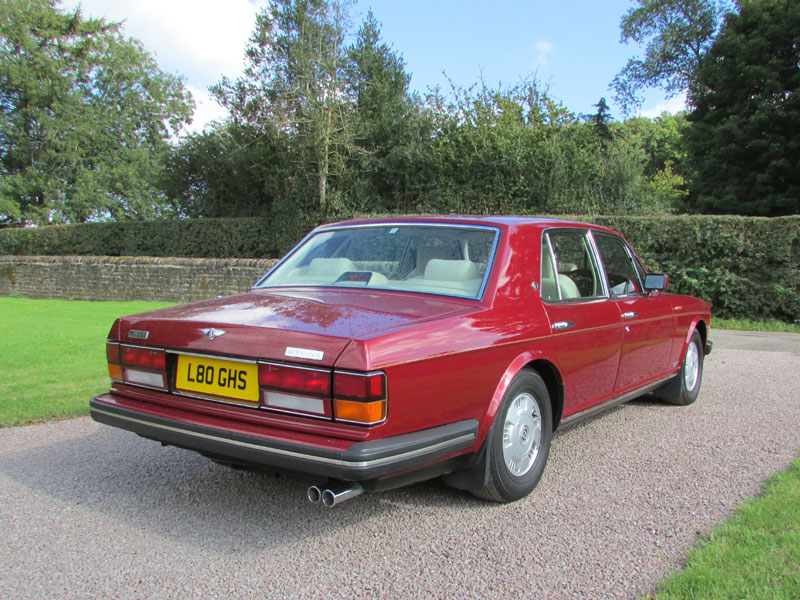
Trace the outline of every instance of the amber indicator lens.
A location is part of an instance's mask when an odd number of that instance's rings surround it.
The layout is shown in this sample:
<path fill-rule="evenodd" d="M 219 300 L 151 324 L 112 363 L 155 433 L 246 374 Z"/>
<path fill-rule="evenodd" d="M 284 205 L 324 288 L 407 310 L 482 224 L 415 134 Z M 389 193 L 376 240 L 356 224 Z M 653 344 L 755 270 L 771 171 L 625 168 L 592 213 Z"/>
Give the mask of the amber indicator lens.
<path fill-rule="evenodd" d="M 357 401 L 338 399 L 334 399 L 334 408 L 336 420 L 353 422 L 367 425 L 379 423 L 385 419 L 386 415 L 386 404 L 385 400 L 370 402 Z"/>
<path fill-rule="evenodd" d="M 109 363 L 108 366 L 109 377 L 114 381 L 123 381 L 123 370 L 121 365 L 117 364 Z"/>

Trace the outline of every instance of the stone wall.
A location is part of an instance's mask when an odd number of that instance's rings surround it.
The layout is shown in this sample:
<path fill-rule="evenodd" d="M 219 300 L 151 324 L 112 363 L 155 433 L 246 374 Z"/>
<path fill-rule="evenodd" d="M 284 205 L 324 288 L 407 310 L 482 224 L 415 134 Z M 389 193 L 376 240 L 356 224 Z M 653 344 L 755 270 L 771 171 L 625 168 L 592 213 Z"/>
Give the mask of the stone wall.
<path fill-rule="evenodd" d="M 224 259 L 70 256 L 22 256 L 0 255 L 0 296 L 86 300 L 138 300 L 182 302 L 232 294 L 248 290 L 275 263 L 276 259 Z"/>

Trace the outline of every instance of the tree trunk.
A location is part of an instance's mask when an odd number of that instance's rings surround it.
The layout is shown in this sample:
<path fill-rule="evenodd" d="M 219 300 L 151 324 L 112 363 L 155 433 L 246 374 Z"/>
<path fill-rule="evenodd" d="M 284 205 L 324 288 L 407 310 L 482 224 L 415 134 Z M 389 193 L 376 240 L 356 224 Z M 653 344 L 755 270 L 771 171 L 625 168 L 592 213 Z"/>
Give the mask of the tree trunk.
<path fill-rule="evenodd" d="M 323 154 L 318 171 L 318 196 L 319 208 L 324 212 L 322 213 L 327 214 L 327 208 L 326 193 L 327 179 L 329 168 L 329 158 L 327 150 L 322 153 Z"/>

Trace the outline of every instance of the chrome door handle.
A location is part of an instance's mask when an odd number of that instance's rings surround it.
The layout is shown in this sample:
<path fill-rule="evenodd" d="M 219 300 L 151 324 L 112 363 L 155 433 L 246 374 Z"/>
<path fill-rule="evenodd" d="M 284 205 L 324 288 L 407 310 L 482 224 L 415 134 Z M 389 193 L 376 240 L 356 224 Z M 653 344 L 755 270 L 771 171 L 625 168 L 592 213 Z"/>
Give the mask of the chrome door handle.
<path fill-rule="evenodd" d="M 622 317 L 626 319 L 632 319 L 638 316 L 638 312 L 636 312 L 630 311 L 632 312 L 628 312 L 622 313 Z"/>
<path fill-rule="evenodd" d="M 571 328 L 575 325 L 575 323 L 571 321 L 560 321 L 560 322 L 553 323 L 552 328 L 556 330 L 565 330 Z"/>

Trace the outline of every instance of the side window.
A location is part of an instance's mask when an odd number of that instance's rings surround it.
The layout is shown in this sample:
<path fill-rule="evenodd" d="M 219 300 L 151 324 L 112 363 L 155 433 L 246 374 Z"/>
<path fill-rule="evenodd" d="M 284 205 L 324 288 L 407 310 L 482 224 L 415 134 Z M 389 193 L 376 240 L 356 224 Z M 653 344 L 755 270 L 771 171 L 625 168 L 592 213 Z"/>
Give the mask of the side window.
<path fill-rule="evenodd" d="M 546 231 L 542 238 L 541 297 L 547 301 L 571 300 L 603 296 L 603 290 L 597 266 L 592 257 L 591 247 L 585 230 L 570 229 Z"/>
<path fill-rule="evenodd" d="M 599 253 L 605 269 L 612 297 L 641 293 L 643 289 L 640 275 L 632 257 L 622 239 L 616 236 L 602 233 L 595 233 L 595 239 Z"/>

